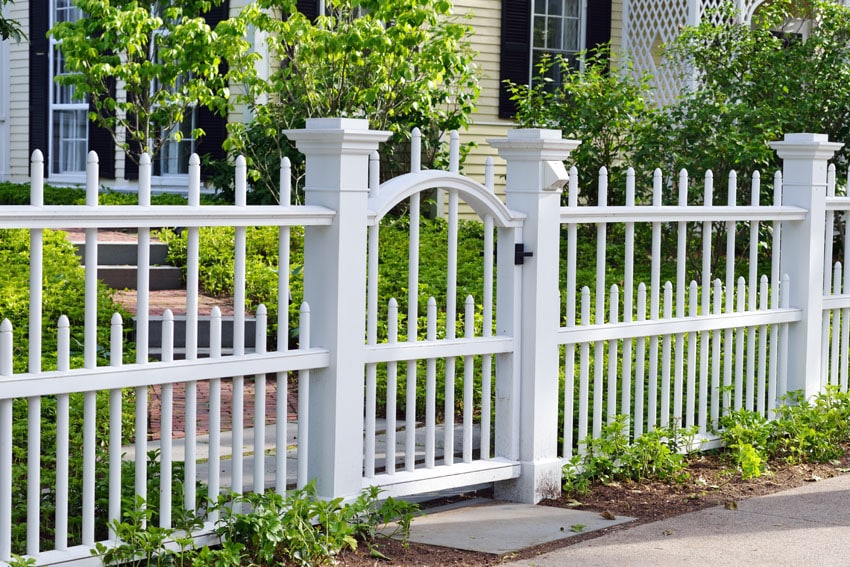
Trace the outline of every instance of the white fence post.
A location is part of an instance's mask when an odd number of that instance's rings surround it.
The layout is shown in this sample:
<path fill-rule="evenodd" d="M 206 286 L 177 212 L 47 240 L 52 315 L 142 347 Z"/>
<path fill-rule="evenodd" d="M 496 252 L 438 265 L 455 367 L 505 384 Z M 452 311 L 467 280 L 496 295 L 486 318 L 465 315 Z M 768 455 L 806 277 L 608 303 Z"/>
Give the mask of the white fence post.
<path fill-rule="evenodd" d="M 769 144 L 783 161 L 783 187 L 782 204 L 806 209 L 809 213 L 803 221 L 785 223 L 782 230 L 780 247 L 781 253 L 780 267 L 781 273 L 790 275 L 790 306 L 802 309 L 802 320 L 789 325 L 787 360 L 788 370 L 788 391 L 801 390 L 807 399 L 820 391 L 822 381 L 821 354 L 823 303 L 823 270 L 830 267 L 824 265 L 825 205 L 828 161 L 843 144 L 828 142 L 827 136 L 822 134 L 797 133 L 786 134 L 783 141 Z"/>
<path fill-rule="evenodd" d="M 306 129 L 284 131 L 306 157 L 305 201 L 307 205 L 323 206 L 337 211 L 331 226 L 305 228 L 304 298 L 311 308 L 310 345 L 330 349 L 330 366 L 310 373 L 308 476 L 316 479 L 318 493 L 324 497 L 345 497 L 359 494 L 362 487 L 364 408 L 364 352 L 366 280 L 366 227 L 369 184 L 369 156 L 390 136 L 389 132 L 369 130 L 368 121 L 359 119 L 322 118 L 308 120 Z"/>
<path fill-rule="evenodd" d="M 537 129 L 510 130 L 506 139 L 487 140 L 507 162 L 506 205 L 511 209 L 527 215 L 522 231 L 522 250 L 517 250 L 516 258 L 504 256 L 505 247 L 500 246 L 499 263 L 523 260 L 521 284 L 514 292 L 514 301 L 520 302 L 520 321 L 511 330 L 519 346 L 518 354 L 520 358 L 519 455 L 521 474 L 519 479 L 497 485 L 498 497 L 523 502 L 535 503 L 546 497 L 558 497 L 561 485 L 561 463 L 557 454 L 559 382 L 558 353 L 556 333 L 560 325 L 559 263 L 560 243 L 560 202 L 562 190 L 568 178 L 563 162 L 578 145 L 578 141 L 562 139 L 560 131 Z"/>

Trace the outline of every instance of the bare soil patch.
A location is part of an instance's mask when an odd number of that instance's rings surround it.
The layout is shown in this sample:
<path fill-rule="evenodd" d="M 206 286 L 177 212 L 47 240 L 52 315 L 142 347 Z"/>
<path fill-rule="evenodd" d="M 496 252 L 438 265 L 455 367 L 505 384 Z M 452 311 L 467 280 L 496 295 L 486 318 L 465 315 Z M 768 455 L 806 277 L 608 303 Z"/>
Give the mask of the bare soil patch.
<path fill-rule="evenodd" d="M 531 558 L 547 552 L 601 536 L 611 532 L 719 505 L 735 508 L 739 501 L 792 488 L 847 472 L 850 467 L 850 460 L 846 457 L 828 464 L 810 464 L 794 465 L 774 464 L 767 473 L 757 478 L 745 480 L 720 453 L 707 453 L 692 456 L 689 461 L 689 478 L 682 482 L 666 482 L 616 483 L 594 486 L 590 494 L 544 501 L 541 505 L 573 508 L 611 514 L 636 517 L 637 521 L 583 534 L 504 556 L 499 556 L 412 543 L 406 548 L 397 541 L 378 540 L 376 548 L 391 560 L 383 560 L 372 557 L 368 548 L 361 545 L 357 551 L 347 553 L 339 559 L 342 565 L 357 567 L 386 565 L 401 566 L 487 566 L 504 564 L 514 560 Z"/>

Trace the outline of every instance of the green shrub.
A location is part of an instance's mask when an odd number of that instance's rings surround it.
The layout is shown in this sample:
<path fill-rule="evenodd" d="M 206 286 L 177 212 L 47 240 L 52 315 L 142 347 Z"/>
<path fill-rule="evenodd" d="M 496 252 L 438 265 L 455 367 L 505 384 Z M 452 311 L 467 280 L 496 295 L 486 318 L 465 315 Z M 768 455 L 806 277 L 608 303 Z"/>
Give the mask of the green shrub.
<path fill-rule="evenodd" d="M 111 522 L 110 526 L 119 537 L 120 543 L 112 548 L 100 543 L 91 551 L 107 565 L 145 566 L 150 565 L 233 565 L 295 565 L 310 567 L 336 563 L 338 555 L 347 549 L 355 549 L 361 541 L 370 547 L 379 534 L 378 528 L 392 521 L 397 522 L 397 531 L 406 542 L 417 505 L 389 498 L 381 502 L 378 498 L 381 489 L 373 487 L 363 492 L 353 502 L 343 504 L 342 499 L 326 500 L 317 496 L 313 482 L 302 488 L 282 495 L 272 492 L 223 495 L 215 506 L 221 515 L 215 531 L 221 538 L 221 545 L 214 548 L 196 546 L 186 533 L 203 526 L 203 516 L 187 513 L 172 528 L 166 529 L 155 525 L 152 505 L 146 506 L 144 500 L 137 498 L 125 510 L 122 521 Z"/>
<path fill-rule="evenodd" d="M 684 429 L 674 426 L 648 432 L 630 443 L 628 432 L 628 416 L 618 415 L 615 419 L 603 425 L 600 437 L 585 439 L 585 452 L 573 456 L 563 468 L 563 489 L 568 494 L 587 494 L 593 483 L 607 484 L 616 481 L 636 481 L 651 480 L 680 481 L 687 478 L 685 453 L 694 450 L 693 441 L 697 427 Z"/>
<path fill-rule="evenodd" d="M 776 409 L 775 419 L 769 421 L 758 413 L 743 409 L 727 414 L 720 419 L 719 435 L 731 452 L 731 457 L 745 479 L 762 475 L 771 460 L 781 460 L 787 463 L 827 462 L 844 456 L 844 445 L 850 438 L 850 394 L 840 391 L 836 386 L 827 386 L 826 390 L 810 400 L 803 399 L 801 392 L 791 392 L 784 399 L 784 403 Z"/>

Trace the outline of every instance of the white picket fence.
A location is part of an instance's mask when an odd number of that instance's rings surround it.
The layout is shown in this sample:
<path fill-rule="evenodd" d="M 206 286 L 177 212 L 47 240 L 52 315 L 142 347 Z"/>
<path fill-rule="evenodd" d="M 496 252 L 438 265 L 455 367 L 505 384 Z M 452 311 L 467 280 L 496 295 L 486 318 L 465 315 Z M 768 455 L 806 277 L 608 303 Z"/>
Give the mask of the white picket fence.
<path fill-rule="evenodd" d="M 640 181 L 629 175 L 624 206 L 606 206 L 607 174 L 599 174 L 600 206 L 581 204 L 577 171 L 566 172 L 563 163 L 577 143 L 548 130 L 517 130 L 492 143 L 507 162 L 506 201 L 494 196 L 492 166 L 483 185 L 458 173 L 457 136 L 452 137 L 449 171 L 421 171 L 417 134 L 413 135 L 411 172 L 380 185 L 376 149 L 389 133 L 370 131 L 363 120 L 321 119 L 288 134 L 306 156 L 306 206 L 289 206 L 289 175 L 282 173 L 282 206 L 246 206 L 246 163 L 236 162 L 236 206 L 201 206 L 199 160 L 190 162 L 188 206 L 150 206 L 150 162 L 142 161 L 139 206 L 97 206 L 97 159 L 90 155 L 86 206 L 44 207 L 41 155 L 33 155 L 31 206 L 0 207 L 0 227 L 29 229 L 31 242 L 30 328 L 0 327 L 0 562 L 24 552 L 42 565 L 99 563 L 89 554 L 103 523 L 122 514 L 122 391 L 135 393 L 135 495 L 151 499 L 146 466 L 149 388 L 159 386 L 162 393 L 160 495 L 171 495 L 175 461 L 184 461 L 184 507 L 196 509 L 198 481 L 212 498 L 224 491 L 284 490 L 314 479 L 320 496 L 349 497 L 374 484 L 395 496 L 493 482 L 499 497 L 532 503 L 560 491 L 560 465 L 618 414 L 628 415 L 632 435 L 673 424 L 694 425 L 708 438 L 722 413 L 743 407 L 768 415 L 788 390 L 813 395 L 829 382 L 846 390 L 850 331 L 850 274 L 832 266 L 835 227 L 841 226 L 845 266 L 850 256 L 845 223 L 850 197 L 835 197 L 835 174 L 826 164 L 837 147 L 816 135 L 790 135 L 775 147 L 785 162 L 783 175 L 774 176 L 774 205 L 760 204 L 760 179 L 755 174 L 749 205 L 738 205 L 736 177 L 729 177 L 726 205 L 714 205 L 712 174 L 705 177 L 702 204 L 688 203 L 688 174 L 682 173 L 674 199 L 664 198 L 665 181 L 656 173 L 650 203 L 636 203 Z M 42 371 L 42 231 L 74 227 L 86 228 L 85 367 L 69 368 L 68 321 L 60 321 L 56 371 Z M 256 310 L 256 352 L 244 349 L 246 227 L 271 225 L 279 229 L 278 329 L 288 329 L 290 227 L 304 226 L 304 294 L 297 351 L 288 349 L 286 331 L 278 334 L 275 351 L 266 352 L 268 326 L 265 307 Z M 122 320 L 113 316 L 111 344 L 97 345 L 96 271 L 99 228 L 137 229 L 139 241 L 136 363 L 123 365 Z M 163 226 L 186 227 L 188 238 L 185 360 L 174 360 L 173 329 L 166 315 L 161 361 L 148 361 L 148 282 L 150 229 Z M 213 311 L 209 357 L 198 351 L 199 229 L 205 226 L 234 226 L 234 348 L 231 355 L 220 348 L 220 312 Z M 422 193 L 439 190 L 447 202 L 446 305 L 428 301 L 421 321 L 419 266 L 434 260 L 419 242 Z M 408 210 L 409 240 L 407 296 L 379 307 L 380 220 L 400 204 Z M 483 222 L 481 296 L 457 298 L 459 216 L 465 202 Z M 81 510 L 69 511 L 70 398 L 84 396 Z M 209 437 L 199 440 L 196 428 L 187 425 L 179 457 L 173 437 L 174 385 L 186 384 L 185 424 L 196 423 L 198 384 L 209 382 Z M 96 499 L 98 391 L 108 391 L 108 505 Z M 56 455 L 42 454 L 41 405 L 46 397 L 56 397 Z M 297 376 L 297 451 L 287 444 L 289 375 Z M 13 447 L 12 417 L 15 400 L 28 406 L 27 447 Z M 273 444 L 266 439 L 265 386 L 268 375 L 276 377 L 277 399 Z M 29 335 L 29 372 L 13 373 L 13 338 L 24 331 Z M 232 431 L 221 431 L 221 381 L 233 381 Z M 13 507 L 26 506 L 26 543 L 12 547 Z M 700 241 L 699 282 L 686 282 L 688 242 Z M 675 281 L 662 283 L 662 275 L 672 234 L 676 241 Z M 744 234 L 749 245 L 741 278 L 736 279 L 736 239 Z M 254 386 L 254 420 L 242 421 L 246 381 Z M 13 478 L 13 457 L 26 451 L 27 482 Z M 55 457 L 57 486 L 45 487 L 39 473 Z M 159 523 L 166 528 L 173 522 L 170 498 L 160 498 Z M 581 236 L 596 233 L 592 259 L 580 254 Z M 56 494 L 53 518 L 43 517 L 44 494 Z M 649 263 L 649 282 L 635 280 L 635 263 Z M 722 247 L 725 283 L 711 276 Z M 97 348 L 109 348 L 111 365 L 97 367 Z M 595 263 L 594 278 L 582 282 L 579 268 Z M 715 227 L 723 224 L 725 247 L 716 246 Z M 641 250 L 635 235 L 650 234 L 649 250 Z M 612 262 L 624 267 L 612 282 L 607 271 Z M 425 400 L 417 400 L 416 380 L 424 380 Z M 568 206 L 561 206 L 561 191 L 569 179 Z M 216 518 L 212 513 L 200 534 L 209 533 Z M 386 311 L 386 332 L 377 320 Z"/>

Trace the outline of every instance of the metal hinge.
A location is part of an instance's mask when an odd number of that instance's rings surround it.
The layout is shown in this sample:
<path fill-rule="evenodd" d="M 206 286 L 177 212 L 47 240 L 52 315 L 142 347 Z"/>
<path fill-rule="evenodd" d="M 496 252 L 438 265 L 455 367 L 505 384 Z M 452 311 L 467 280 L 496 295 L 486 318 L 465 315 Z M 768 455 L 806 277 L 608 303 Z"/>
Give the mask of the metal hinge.
<path fill-rule="evenodd" d="M 525 251 L 524 244 L 520 243 L 515 243 L 515 254 L 514 261 L 515 265 L 520 265 L 524 264 L 525 258 L 533 257 L 533 252 L 529 251 Z"/>

